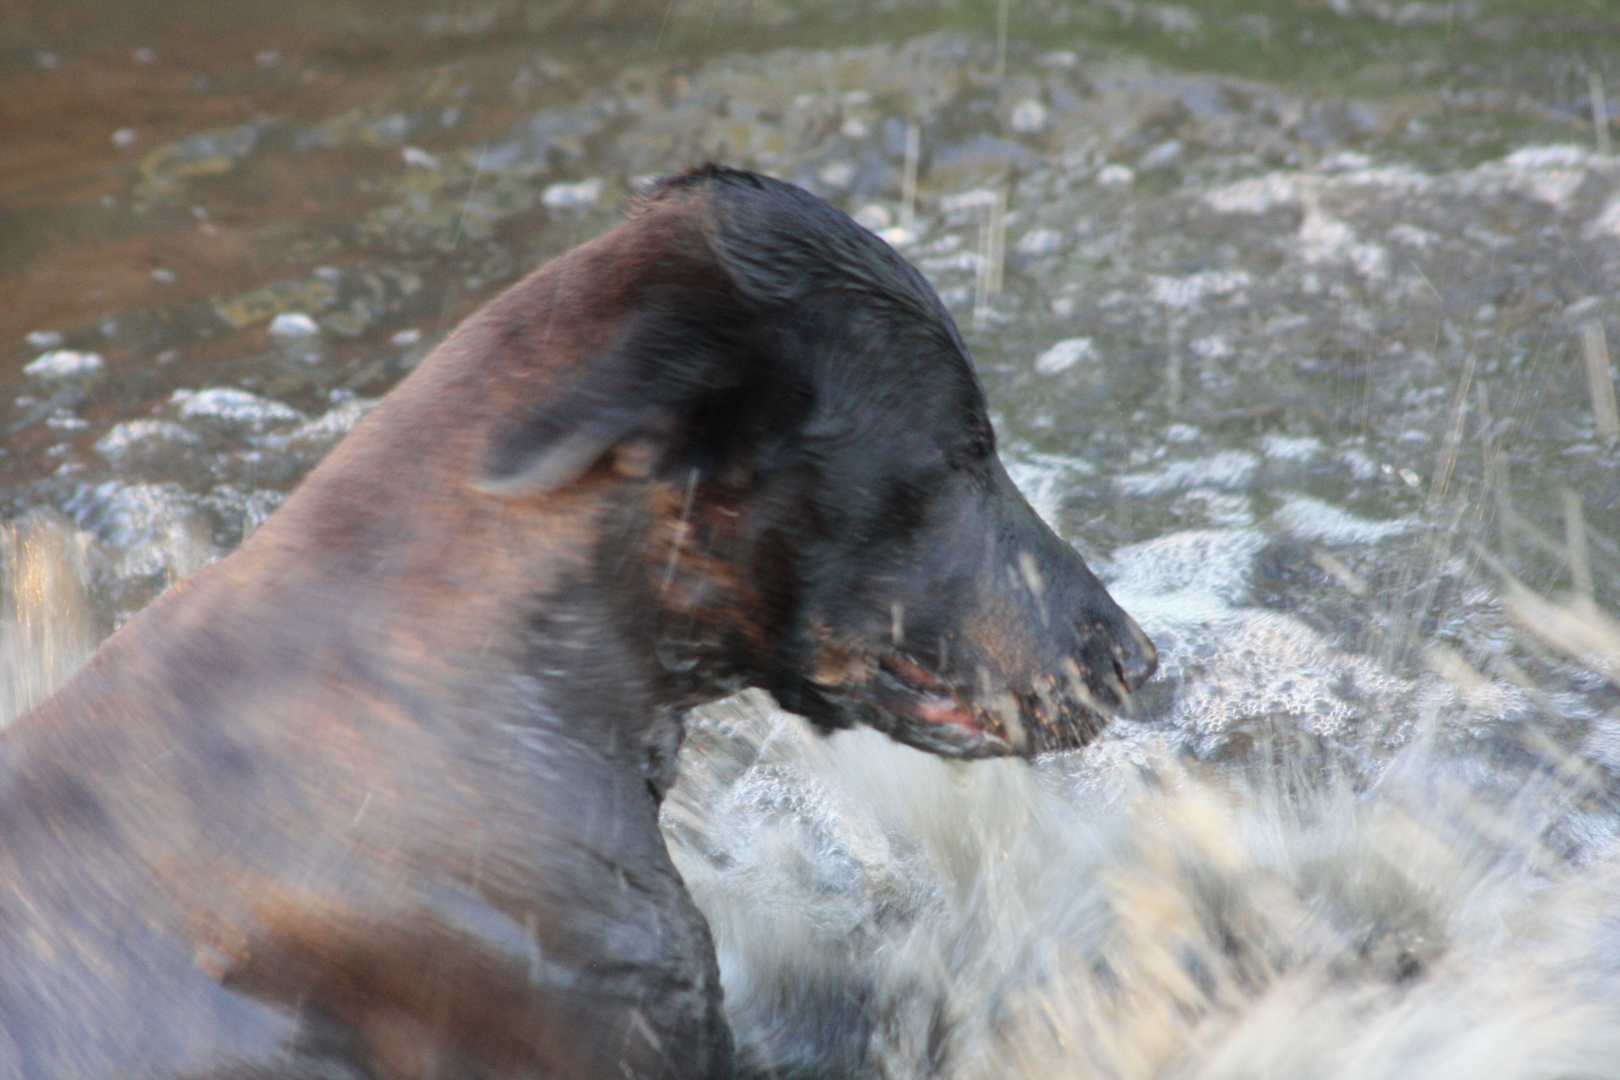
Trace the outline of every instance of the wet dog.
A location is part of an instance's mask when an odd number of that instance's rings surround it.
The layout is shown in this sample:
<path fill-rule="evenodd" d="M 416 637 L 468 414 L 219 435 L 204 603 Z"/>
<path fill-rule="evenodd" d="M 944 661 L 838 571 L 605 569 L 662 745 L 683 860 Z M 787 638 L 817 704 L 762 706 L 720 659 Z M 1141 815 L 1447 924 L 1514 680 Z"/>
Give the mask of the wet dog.
<path fill-rule="evenodd" d="M 959 757 L 1034 753 L 1084 744 L 1155 666 L 1153 648 L 1072 550 L 1041 524 L 1004 473 L 965 345 L 925 280 L 881 241 L 805 192 L 768 178 L 710 167 L 662 182 L 629 223 L 544 267 L 471 317 L 355 430 L 236 554 L 176 585 L 112 637 L 66 687 L 0 738 L 0 1076 L 35 1078 L 722 1077 L 733 1067 L 711 939 L 665 851 L 656 822 L 689 707 L 746 686 L 761 687 L 826 730 L 866 722 L 915 747 Z"/>

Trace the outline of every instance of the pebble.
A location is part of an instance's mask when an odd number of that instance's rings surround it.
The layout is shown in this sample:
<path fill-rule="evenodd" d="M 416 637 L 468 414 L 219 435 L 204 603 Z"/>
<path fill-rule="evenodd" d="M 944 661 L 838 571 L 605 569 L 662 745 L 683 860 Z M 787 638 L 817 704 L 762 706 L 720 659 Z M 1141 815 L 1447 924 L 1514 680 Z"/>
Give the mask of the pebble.
<path fill-rule="evenodd" d="M 1137 169 L 1142 172 L 1148 172 L 1172 166 L 1181 156 L 1183 145 L 1179 139 L 1171 139 L 1160 144 L 1147 152 L 1138 162 Z"/>
<path fill-rule="evenodd" d="M 579 209 L 594 206 L 600 197 L 603 187 L 603 179 L 596 177 L 573 183 L 556 183 L 547 187 L 542 195 L 542 204 L 551 209 Z"/>
<path fill-rule="evenodd" d="M 311 317 L 301 312 L 285 312 L 274 317 L 269 326 L 269 333 L 273 336 L 294 339 L 308 338 L 318 334 L 320 328 Z"/>
<path fill-rule="evenodd" d="M 1027 98 L 1020 101 L 1014 108 L 1010 117 L 1010 125 L 1013 131 L 1021 134 L 1038 135 L 1045 131 L 1048 123 L 1048 110 L 1039 100 Z"/>
<path fill-rule="evenodd" d="M 1096 181 L 1100 186 L 1122 186 L 1131 184 L 1135 178 L 1135 171 L 1127 166 L 1115 163 L 1104 166 L 1097 175 Z"/>

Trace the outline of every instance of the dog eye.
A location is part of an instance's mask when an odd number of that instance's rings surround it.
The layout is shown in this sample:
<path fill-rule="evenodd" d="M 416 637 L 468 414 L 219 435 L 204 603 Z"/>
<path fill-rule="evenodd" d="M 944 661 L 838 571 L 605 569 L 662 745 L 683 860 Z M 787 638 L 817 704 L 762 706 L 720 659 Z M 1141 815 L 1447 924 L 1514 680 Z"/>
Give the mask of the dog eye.
<path fill-rule="evenodd" d="M 987 422 L 973 425 L 965 434 L 965 438 L 947 451 L 946 456 L 950 466 L 957 468 L 970 467 L 984 461 L 994 454 L 995 444 L 993 432 Z"/>

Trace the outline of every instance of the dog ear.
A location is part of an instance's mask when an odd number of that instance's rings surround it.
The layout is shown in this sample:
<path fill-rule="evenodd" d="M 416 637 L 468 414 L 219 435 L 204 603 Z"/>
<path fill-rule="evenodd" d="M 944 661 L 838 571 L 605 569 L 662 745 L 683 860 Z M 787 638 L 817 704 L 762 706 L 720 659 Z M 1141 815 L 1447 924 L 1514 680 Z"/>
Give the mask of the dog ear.
<path fill-rule="evenodd" d="M 670 414 L 682 395 L 677 384 L 657 370 L 656 358 L 642 354 L 632 336 L 588 366 L 562 393 L 525 418 L 498 428 L 486 454 L 481 475 L 472 486 L 484 493 L 505 498 L 523 498 L 546 494 L 564 487 L 588 471 L 614 447 L 647 429 L 668 428 L 656 420 Z"/>
<path fill-rule="evenodd" d="M 647 442 L 662 456 L 681 432 L 707 422 L 700 404 L 758 374 L 749 365 L 751 321 L 729 296 L 724 303 L 694 304 L 642 313 L 628 321 L 621 339 L 578 374 L 575 381 L 529 416 L 496 429 L 474 488 L 502 498 L 526 498 L 555 491 L 583 475 L 609 452 L 633 439 Z"/>
<path fill-rule="evenodd" d="M 592 297 L 574 317 L 612 319 L 614 326 L 598 352 L 572 368 L 572 374 L 528 414 L 512 417 L 495 429 L 475 488 L 505 498 L 524 498 L 553 492 L 579 478 L 616 447 L 634 439 L 661 459 L 677 449 L 674 440 L 698 435 L 716 422 L 702 407 L 715 396 L 770 376 L 762 356 L 774 352 L 771 314 L 738 283 L 736 262 L 714 249 L 708 210 L 674 199 L 666 206 L 653 208 L 604 239 L 587 259 L 578 254 L 564 258 L 578 263 L 570 295 Z"/>
<path fill-rule="evenodd" d="M 636 409 L 612 409 L 592 415 L 576 413 L 577 421 L 571 425 L 562 422 L 567 414 L 562 410 L 544 415 L 529 424 L 511 428 L 496 439 L 486 458 L 481 476 L 472 484 L 479 492 L 503 498 L 523 498 L 546 494 L 566 486 L 590 469 L 611 449 L 651 421 L 660 411 L 655 405 Z"/>

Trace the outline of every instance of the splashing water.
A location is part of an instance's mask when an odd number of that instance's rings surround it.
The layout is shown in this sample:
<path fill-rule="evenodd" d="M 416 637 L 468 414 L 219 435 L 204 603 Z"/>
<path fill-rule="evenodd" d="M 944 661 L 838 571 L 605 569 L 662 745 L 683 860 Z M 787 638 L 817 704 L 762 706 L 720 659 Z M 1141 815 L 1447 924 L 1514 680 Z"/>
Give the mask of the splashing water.
<path fill-rule="evenodd" d="M 38 514 L 19 522 L 0 527 L 0 726 L 44 699 L 87 659 L 101 636 L 90 600 L 89 587 L 90 537 L 70 528 L 54 515 Z"/>
<path fill-rule="evenodd" d="M 1422 739 L 1398 755 L 1375 787 L 1362 793 L 1299 745 L 1273 747 L 1274 771 L 1236 776 L 1185 766 L 1146 742 L 1117 742 L 1088 762 L 949 764 L 860 731 L 820 740 L 760 700 L 736 699 L 697 722 L 664 820 L 682 874 L 713 926 L 744 1065 L 771 1076 L 946 1077 L 1465 1077 L 1620 1076 L 1620 924 L 1614 917 L 1620 882 L 1612 855 L 1575 867 L 1546 841 L 1547 827 L 1585 795 L 1578 777 L 1553 770 L 1505 805 L 1492 805 Z"/>

